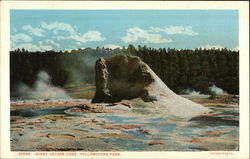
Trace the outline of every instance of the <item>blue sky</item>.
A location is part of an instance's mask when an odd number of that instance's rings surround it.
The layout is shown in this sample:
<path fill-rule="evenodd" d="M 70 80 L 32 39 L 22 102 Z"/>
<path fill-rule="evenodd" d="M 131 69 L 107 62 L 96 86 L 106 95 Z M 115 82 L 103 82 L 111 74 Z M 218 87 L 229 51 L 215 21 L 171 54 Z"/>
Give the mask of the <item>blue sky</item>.
<path fill-rule="evenodd" d="M 126 48 L 130 43 L 135 46 L 144 45 L 155 48 L 174 48 L 178 49 L 211 48 L 222 48 L 237 49 L 239 45 L 239 41 L 238 10 L 10 10 L 11 49 L 24 48 L 31 51 L 55 50 L 65 50 L 92 47 L 90 48 L 103 47 L 113 48 L 125 46 Z"/>

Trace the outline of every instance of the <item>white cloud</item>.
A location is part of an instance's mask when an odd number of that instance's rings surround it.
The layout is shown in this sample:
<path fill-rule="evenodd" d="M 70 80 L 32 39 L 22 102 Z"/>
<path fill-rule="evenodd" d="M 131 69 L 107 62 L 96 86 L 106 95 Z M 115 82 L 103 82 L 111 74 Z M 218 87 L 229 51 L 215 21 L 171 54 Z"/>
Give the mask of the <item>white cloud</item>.
<path fill-rule="evenodd" d="M 119 45 L 113 44 L 107 44 L 103 47 L 113 49 L 119 48 L 123 48 Z"/>
<path fill-rule="evenodd" d="M 39 49 L 35 51 L 41 50 L 42 51 L 51 50 L 54 48 L 50 45 L 45 45 L 47 44 L 43 45 L 45 44 L 41 41 L 39 41 L 38 44 Z"/>
<path fill-rule="evenodd" d="M 11 35 L 11 42 L 15 42 L 13 43 L 20 42 L 31 42 L 32 40 L 33 39 L 29 36 L 23 33 L 18 33 L 20 34 Z"/>
<path fill-rule="evenodd" d="M 94 30 L 90 30 L 92 31 L 89 31 L 81 35 L 78 34 L 70 36 L 57 36 L 53 38 L 56 38 L 58 40 L 62 40 L 71 39 L 76 41 L 79 42 L 83 43 L 97 41 L 102 41 L 106 40 L 106 38 L 102 36 L 100 32 Z"/>
<path fill-rule="evenodd" d="M 61 45 L 53 40 L 49 39 L 45 39 L 45 42 L 57 47 L 61 47 L 59 46 Z"/>
<path fill-rule="evenodd" d="M 17 46 L 14 42 L 11 46 L 11 49 L 14 50 L 18 48 L 20 49 L 23 48 L 26 50 L 31 51 L 43 51 L 52 50 L 53 48 L 52 46 L 48 45 L 43 45 L 43 44 L 42 42 L 38 42 L 38 45 L 37 45 L 30 43 L 25 43 L 17 44 Z"/>
<path fill-rule="evenodd" d="M 66 32 L 70 34 L 70 35 L 74 35 L 78 33 L 77 32 L 72 25 L 66 23 L 60 22 L 55 22 L 48 24 L 46 22 L 42 22 L 41 25 L 41 27 L 45 29 L 50 30 L 55 34 L 57 35 L 58 34 L 61 32 Z"/>
<path fill-rule="evenodd" d="M 126 43 L 128 43 L 140 41 L 143 43 L 166 43 L 173 42 L 173 40 L 171 39 L 166 39 L 161 36 L 163 35 L 158 34 L 154 34 L 150 33 L 146 30 L 144 30 L 138 27 L 132 27 L 134 28 L 129 28 L 127 31 L 127 32 L 126 36 L 121 37 L 122 40 Z"/>
<path fill-rule="evenodd" d="M 51 38 L 53 38 L 60 41 L 61 40 L 71 39 L 70 38 L 69 36 L 54 36 Z"/>
<path fill-rule="evenodd" d="M 32 51 L 39 48 L 41 51 L 41 49 L 45 49 L 47 50 L 52 48 L 51 46 L 59 48 L 61 44 L 57 42 L 63 40 L 72 40 L 75 44 L 77 46 L 82 46 L 83 43 L 92 42 L 102 41 L 106 40 L 106 38 L 102 36 L 101 32 L 94 30 L 90 30 L 84 33 L 83 34 L 77 31 L 77 27 L 70 24 L 65 23 L 61 22 L 54 22 L 50 23 L 46 22 L 41 22 L 39 26 L 39 27 L 29 25 L 25 25 L 21 28 L 26 31 L 27 31 L 28 34 L 21 33 L 17 34 L 11 36 L 11 46 L 17 46 L 17 44 L 21 43 L 23 44 L 18 46 L 26 46 L 26 47 L 31 49 Z M 30 35 L 38 36 L 40 41 L 35 43 L 30 44 L 26 44 L 33 41 L 32 37 Z M 49 35 L 53 38 L 51 39 L 45 36 L 45 35 Z M 13 28 L 14 33 L 16 30 L 16 28 Z"/>
<path fill-rule="evenodd" d="M 204 45 L 206 46 L 201 46 L 202 49 L 221 49 L 226 48 L 224 46 L 220 45 Z"/>
<path fill-rule="evenodd" d="M 26 25 L 22 27 L 22 29 L 28 32 L 32 35 L 39 36 L 39 37 L 44 36 L 44 34 L 43 36 L 44 30 L 40 28 L 35 28 L 30 25 Z"/>
<path fill-rule="evenodd" d="M 50 45 L 43 45 L 38 47 L 40 47 L 40 50 L 46 50 L 44 51 L 49 50 L 53 50 L 53 47 Z"/>
<path fill-rule="evenodd" d="M 23 48 L 30 51 L 38 51 L 39 49 L 39 47 L 30 43 L 24 43 L 20 44 L 12 46 L 12 50 L 14 50 L 18 48 L 21 48 L 19 49 Z"/>
<path fill-rule="evenodd" d="M 88 32 L 82 35 L 82 41 L 83 43 L 87 42 L 96 41 L 103 41 L 107 38 L 101 36 L 101 33 L 97 31 L 88 31 Z"/>
<path fill-rule="evenodd" d="M 193 35 L 198 35 L 198 33 L 193 31 L 191 26 L 171 26 L 163 28 L 156 27 L 152 27 L 150 28 L 150 32 L 164 32 L 168 34 L 179 34 L 190 35 L 195 36 Z"/>

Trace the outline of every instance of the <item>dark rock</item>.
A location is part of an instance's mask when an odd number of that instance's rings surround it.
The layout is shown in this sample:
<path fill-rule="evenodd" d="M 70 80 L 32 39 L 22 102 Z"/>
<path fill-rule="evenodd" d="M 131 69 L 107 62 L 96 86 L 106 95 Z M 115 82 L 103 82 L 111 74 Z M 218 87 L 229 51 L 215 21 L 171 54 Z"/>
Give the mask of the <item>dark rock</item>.
<path fill-rule="evenodd" d="M 151 101 L 156 100 L 156 97 L 152 97 L 148 95 L 147 89 L 145 89 L 148 85 L 154 81 L 153 77 L 150 73 L 145 63 L 141 61 L 138 57 L 127 56 L 123 55 L 117 55 L 107 59 L 100 58 L 96 63 L 96 93 L 91 103 L 99 103 L 103 102 L 108 103 L 116 102 L 120 101 L 124 99 L 130 99 L 137 98 L 141 96 L 145 101 Z"/>

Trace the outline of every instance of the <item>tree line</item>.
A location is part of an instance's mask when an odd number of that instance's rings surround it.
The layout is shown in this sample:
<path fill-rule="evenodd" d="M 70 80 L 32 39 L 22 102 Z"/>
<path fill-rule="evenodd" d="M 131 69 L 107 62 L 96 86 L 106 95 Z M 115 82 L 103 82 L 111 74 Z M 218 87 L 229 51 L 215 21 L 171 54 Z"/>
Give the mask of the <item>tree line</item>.
<path fill-rule="evenodd" d="M 144 46 L 143 47 L 139 46 L 137 48 L 129 44 L 127 48 L 117 49 L 99 48 L 93 49 L 89 48 L 83 49 L 77 49 L 63 52 L 61 51 L 44 51 L 30 52 L 24 49 L 17 49 L 13 51 L 10 51 L 10 80 L 11 96 L 15 96 L 15 91 L 20 82 L 32 86 L 36 80 L 37 73 L 42 70 L 46 71 L 51 77 L 51 83 L 55 85 L 63 87 L 67 84 L 76 83 L 90 83 L 94 84 L 95 76 L 95 69 L 94 71 L 95 61 L 100 57 L 108 58 L 116 54 L 123 54 L 137 56 L 150 66 L 155 73 L 159 76 L 168 87 L 177 93 L 183 93 L 184 90 L 191 89 L 205 93 L 209 92 L 208 86 L 215 85 L 232 94 L 239 94 L 239 51 L 235 51 L 227 49 L 203 49 L 199 48 L 194 50 L 186 49 L 176 50 L 178 49 L 163 48 L 157 49 Z"/>
<path fill-rule="evenodd" d="M 154 71 L 163 81 L 166 85 L 176 92 L 180 93 L 184 90 L 188 89 L 192 89 L 198 91 L 202 93 L 209 93 L 208 87 L 215 85 L 232 94 L 239 94 L 239 51 L 235 51 L 224 48 L 225 49 L 204 49 L 198 48 L 194 50 L 184 49 L 177 50 L 168 48 L 158 49 L 143 47 L 138 46 L 138 49 L 131 45 L 129 45 L 127 50 L 133 55 L 138 56 L 151 67 Z"/>

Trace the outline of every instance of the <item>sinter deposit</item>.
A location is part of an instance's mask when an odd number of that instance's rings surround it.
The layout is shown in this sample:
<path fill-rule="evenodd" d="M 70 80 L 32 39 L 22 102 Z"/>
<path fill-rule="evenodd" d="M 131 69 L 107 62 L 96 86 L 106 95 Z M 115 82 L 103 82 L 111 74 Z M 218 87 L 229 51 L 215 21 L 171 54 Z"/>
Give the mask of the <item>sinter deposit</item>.
<path fill-rule="evenodd" d="M 163 113 L 167 115 L 171 115 L 188 118 L 203 114 L 208 112 L 209 110 L 201 105 L 195 103 L 180 96 L 176 94 L 167 87 L 162 81 L 151 69 L 151 68 L 137 57 L 121 55 L 117 55 L 110 58 L 105 59 L 101 58 L 97 60 L 95 68 L 96 72 L 96 93 L 93 99 L 92 98 L 92 103 L 111 103 L 118 102 L 123 100 L 127 100 L 131 103 L 133 107 L 139 107 L 137 103 L 143 101 L 146 110 L 148 108 L 152 110 L 151 112 L 159 113 L 158 112 Z"/>

